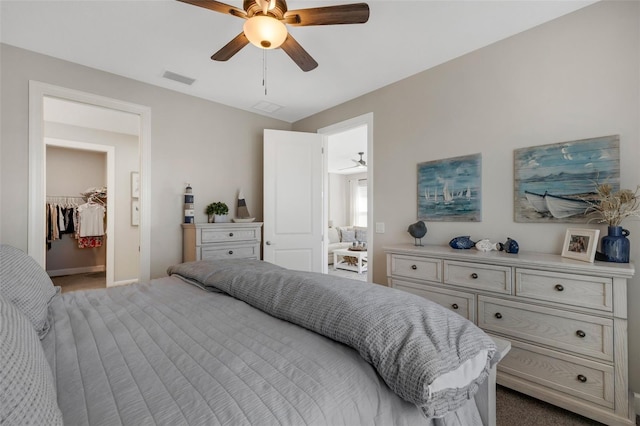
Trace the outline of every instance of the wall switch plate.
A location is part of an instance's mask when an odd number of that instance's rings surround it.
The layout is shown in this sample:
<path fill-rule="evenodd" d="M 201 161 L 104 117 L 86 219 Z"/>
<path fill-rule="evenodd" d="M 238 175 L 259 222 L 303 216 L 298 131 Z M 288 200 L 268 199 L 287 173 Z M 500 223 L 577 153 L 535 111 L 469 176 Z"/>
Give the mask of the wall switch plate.
<path fill-rule="evenodd" d="M 378 233 L 385 233 L 385 224 L 381 222 L 375 224 L 375 232 Z"/>

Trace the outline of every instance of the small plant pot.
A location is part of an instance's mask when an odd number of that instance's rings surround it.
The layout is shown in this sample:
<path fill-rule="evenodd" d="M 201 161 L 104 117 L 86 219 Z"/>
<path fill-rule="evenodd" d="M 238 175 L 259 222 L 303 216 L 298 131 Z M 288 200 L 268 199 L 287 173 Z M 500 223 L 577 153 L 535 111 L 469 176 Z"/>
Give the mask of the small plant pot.
<path fill-rule="evenodd" d="M 214 215 L 214 220 L 212 220 L 216 223 L 225 223 L 229 222 L 229 216 L 227 215 Z"/>

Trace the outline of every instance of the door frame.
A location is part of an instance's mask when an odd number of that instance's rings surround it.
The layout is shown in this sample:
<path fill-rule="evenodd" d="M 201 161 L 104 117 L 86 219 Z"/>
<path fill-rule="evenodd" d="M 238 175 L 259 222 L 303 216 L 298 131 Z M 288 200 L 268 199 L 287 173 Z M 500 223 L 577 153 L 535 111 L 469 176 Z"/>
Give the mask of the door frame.
<path fill-rule="evenodd" d="M 373 111 L 335 124 L 318 129 L 317 133 L 323 135 L 323 149 L 325 153 L 323 157 L 323 185 L 325 193 L 323 197 L 323 216 L 325 224 L 324 228 L 323 249 L 323 273 L 328 273 L 328 261 L 327 257 L 328 247 L 328 238 L 326 237 L 327 221 L 329 216 L 328 205 L 328 197 L 326 193 L 328 190 L 328 155 L 326 155 L 328 148 L 328 137 L 332 135 L 365 125 L 367 129 L 367 207 L 368 211 L 367 218 L 367 281 L 372 283 L 373 275 L 373 245 L 374 241 L 373 222 L 373 205 L 374 183 L 373 175 L 374 163 L 373 136 Z"/>
<path fill-rule="evenodd" d="M 150 279 L 150 165 L 151 109 L 148 107 L 36 81 L 30 79 L 29 84 L 29 187 L 27 251 L 44 269 L 46 261 L 46 226 L 45 213 L 46 191 L 44 121 L 44 97 L 52 97 L 101 107 L 139 115 L 140 121 L 139 142 L 140 202 L 139 248 L 140 252 L 138 280 L 145 281 Z"/>

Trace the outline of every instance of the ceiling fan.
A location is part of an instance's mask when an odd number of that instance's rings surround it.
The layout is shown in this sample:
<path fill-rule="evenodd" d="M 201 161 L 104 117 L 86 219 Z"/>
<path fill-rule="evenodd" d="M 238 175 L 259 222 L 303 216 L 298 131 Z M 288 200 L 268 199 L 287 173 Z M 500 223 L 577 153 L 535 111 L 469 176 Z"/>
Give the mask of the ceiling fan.
<path fill-rule="evenodd" d="M 339 170 L 345 170 L 355 168 L 366 168 L 367 166 L 366 161 L 362 158 L 364 154 L 364 152 L 359 152 L 360 159 L 358 160 L 351 159 L 356 165 L 349 167 L 341 169 Z"/>
<path fill-rule="evenodd" d="M 182 2 L 241 18 L 246 20 L 241 33 L 210 57 L 214 61 L 227 61 L 250 42 L 258 47 L 265 49 L 273 49 L 281 47 L 296 64 L 305 72 L 315 69 L 319 65 L 287 31 L 286 25 L 299 26 L 331 25 L 342 24 L 357 24 L 367 22 L 369 17 L 369 6 L 365 3 L 359 3 L 293 10 L 288 10 L 286 0 L 243 0 L 243 10 L 233 6 L 213 0 L 177 0 Z"/>

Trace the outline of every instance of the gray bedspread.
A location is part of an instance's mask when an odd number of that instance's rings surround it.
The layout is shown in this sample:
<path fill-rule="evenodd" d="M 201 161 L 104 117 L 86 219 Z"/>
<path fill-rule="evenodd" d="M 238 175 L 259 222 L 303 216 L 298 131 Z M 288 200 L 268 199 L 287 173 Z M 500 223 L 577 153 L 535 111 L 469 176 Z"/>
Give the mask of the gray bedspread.
<path fill-rule="evenodd" d="M 265 262 L 254 260 L 224 260 L 183 263 L 169 268 L 168 273 L 179 275 L 224 292 L 274 316 L 286 320 L 353 347 L 365 360 L 373 365 L 389 387 L 398 395 L 421 408 L 427 417 L 441 416 L 460 407 L 475 394 L 480 383 L 486 379 L 496 350 L 494 342 L 471 322 L 433 302 L 409 293 L 381 286 L 315 273 L 292 271 Z"/>
<path fill-rule="evenodd" d="M 417 407 L 401 399 L 388 388 L 373 368 L 352 348 L 267 314 L 225 294 L 204 291 L 176 277 L 167 277 L 147 283 L 100 290 L 72 292 L 55 297 L 49 308 L 50 330 L 42 343 L 56 382 L 58 400 L 66 425 L 416 425 L 424 424 L 477 425 L 480 421 L 473 401 L 442 419 L 427 420 Z"/>

